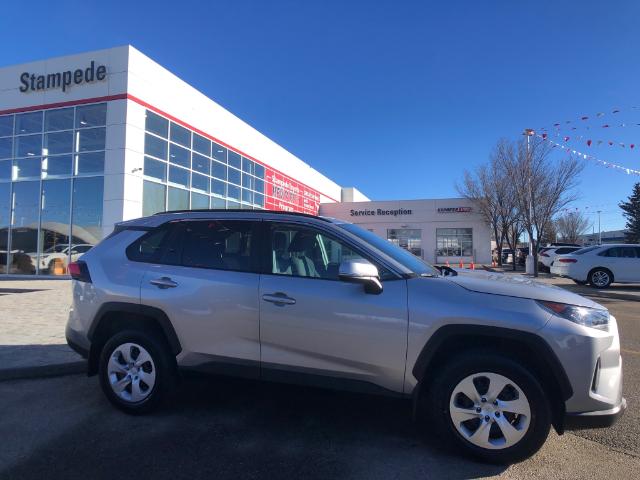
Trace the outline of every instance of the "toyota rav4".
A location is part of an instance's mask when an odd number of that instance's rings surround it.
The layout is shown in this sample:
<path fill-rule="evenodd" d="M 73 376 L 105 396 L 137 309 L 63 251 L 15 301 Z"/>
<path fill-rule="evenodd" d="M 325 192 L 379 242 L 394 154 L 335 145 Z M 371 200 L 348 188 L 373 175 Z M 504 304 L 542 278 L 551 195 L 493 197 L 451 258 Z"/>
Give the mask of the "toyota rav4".
<path fill-rule="evenodd" d="M 131 414 L 149 411 L 172 391 L 181 370 L 192 369 L 201 371 L 394 395 L 410 398 L 415 417 L 427 428 L 436 428 L 467 452 L 486 461 L 504 463 L 523 460 L 543 445 L 552 424 L 559 434 L 565 429 L 610 426 L 625 408 L 617 321 L 604 307 L 578 295 L 520 277 L 490 273 L 461 274 L 446 268 L 436 269 L 410 253 L 353 224 L 309 215 L 260 211 L 210 211 L 167 212 L 118 224 L 112 234 L 68 267 L 73 280 L 73 302 L 66 331 L 68 344 L 88 359 L 88 374 L 98 374 L 105 395 L 115 406 Z"/>

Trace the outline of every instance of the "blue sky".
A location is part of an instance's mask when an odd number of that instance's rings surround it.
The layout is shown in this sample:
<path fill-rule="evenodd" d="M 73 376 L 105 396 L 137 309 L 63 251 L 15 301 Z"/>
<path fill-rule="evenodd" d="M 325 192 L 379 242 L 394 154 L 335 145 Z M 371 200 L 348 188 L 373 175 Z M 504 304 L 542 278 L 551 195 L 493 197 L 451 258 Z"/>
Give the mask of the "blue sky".
<path fill-rule="evenodd" d="M 640 123 L 640 99 L 637 48 L 640 43 L 640 1 L 515 2 L 511 1 L 267 1 L 75 1 L 55 2 L 33 1 L 3 4 L 0 63 L 6 65 L 130 43 L 343 186 L 355 186 L 374 199 L 455 197 L 454 185 L 464 170 L 483 163 L 499 137 L 517 138 L 525 127 L 537 128 L 575 119 L 582 131 L 563 125 L 572 147 L 640 171 L 640 131 L 640 126 L 614 127 L 620 123 Z M 602 211 L 602 230 L 622 227 L 624 223 L 616 204 L 630 193 L 636 178 L 589 162 L 582 176 L 576 208 Z M 607 145 L 607 141 L 639 144 L 635 149 Z M 595 116 L 599 111 L 608 115 L 586 121 L 578 120 L 582 115 Z M 587 148 L 586 138 L 593 136 L 594 143 Z M 597 147 L 597 137 L 606 141 Z"/>

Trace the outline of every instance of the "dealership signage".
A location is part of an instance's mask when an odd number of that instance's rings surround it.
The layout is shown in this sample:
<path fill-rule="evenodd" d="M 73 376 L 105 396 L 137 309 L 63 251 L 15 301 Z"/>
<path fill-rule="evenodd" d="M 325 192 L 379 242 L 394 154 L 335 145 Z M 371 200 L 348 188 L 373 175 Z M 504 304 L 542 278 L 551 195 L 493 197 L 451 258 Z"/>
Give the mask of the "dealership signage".
<path fill-rule="evenodd" d="M 398 209 L 388 210 L 379 208 L 374 210 L 356 210 L 350 209 L 350 216 L 389 216 L 408 215 L 412 215 L 412 209 Z"/>
<path fill-rule="evenodd" d="M 438 213 L 467 213 L 472 212 L 472 207 L 439 207 L 437 210 Z"/>
<path fill-rule="evenodd" d="M 95 61 L 91 61 L 89 66 L 84 69 L 78 68 L 78 69 L 40 75 L 28 72 L 23 72 L 20 76 L 20 81 L 21 85 L 18 89 L 22 92 L 35 91 L 39 91 L 51 89 L 60 89 L 64 92 L 73 85 L 79 85 L 85 83 L 92 83 L 98 81 L 105 81 L 107 70 L 105 65 L 100 65 L 96 66 Z"/>

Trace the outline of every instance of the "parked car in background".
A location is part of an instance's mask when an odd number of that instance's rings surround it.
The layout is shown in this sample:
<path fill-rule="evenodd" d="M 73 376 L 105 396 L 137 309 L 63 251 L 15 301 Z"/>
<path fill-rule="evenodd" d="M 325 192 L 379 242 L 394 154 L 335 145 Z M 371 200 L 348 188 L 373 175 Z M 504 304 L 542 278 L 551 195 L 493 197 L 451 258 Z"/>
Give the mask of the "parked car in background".
<path fill-rule="evenodd" d="M 551 265 L 556 256 L 561 255 L 565 255 L 576 251 L 582 248 L 578 246 L 564 246 L 560 247 L 548 247 L 541 250 L 538 255 L 539 267 L 545 271 L 549 271 Z"/>
<path fill-rule="evenodd" d="M 175 387 L 179 368 L 388 394 L 409 399 L 414 413 L 437 438 L 448 438 L 466 452 L 489 462 L 508 463 L 528 458 L 543 445 L 552 424 L 558 431 L 609 426 L 624 412 L 619 338 L 616 320 L 603 306 L 576 294 L 519 277 L 482 272 L 458 275 L 448 266 L 437 269 L 398 246 L 354 224 L 309 215 L 263 211 L 209 211 L 167 212 L 118 224 L 115 231 L 68 268 L 72 276 L 73 302 L 66 330 L 67 343 L 87 359 L 89 374 L 97 374 L 108 401 L 125 412 L 140 413 L 151 410 Z"/>
<path fill-rule="evenodd" d="M 41 272 L 53 273 L 54 268 L 57 260 L 59 260 L 66 269 L 69 262 L 69 254 L 71 262 L 77 261 L 79 257 L 91 249 L 94 245 L 86 244 L 77 244 L 71 245 L 71 250 L 69 250 L 68 244 L 61 244 L 47 249 L 40 254 L 39 259 L 39 267 Z M 33 252 L 28 254 L 32 259 L 34 266 L 36 262 L 37 253 Z"/>
<path fill-rule="evenodd" d="M 629 283 L 640 282 L 640 244 L 609 244 L 582 248 L 570 254 L 556 256 L 550 268 L 551 273 L 557 275 L 573 279 L 576 283 L 583 284 L 588 283 L 596 288 L 607 288 L 613 283 Z"/>

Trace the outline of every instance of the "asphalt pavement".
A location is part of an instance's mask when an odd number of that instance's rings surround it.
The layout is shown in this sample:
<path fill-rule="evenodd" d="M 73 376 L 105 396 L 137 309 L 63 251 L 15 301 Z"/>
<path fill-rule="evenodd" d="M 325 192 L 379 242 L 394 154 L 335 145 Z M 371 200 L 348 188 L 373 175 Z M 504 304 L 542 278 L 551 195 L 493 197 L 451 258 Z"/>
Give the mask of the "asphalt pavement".
<path fill-rule="evenodd" d="M 102 396 L 96 378 L 75 375 L 41 380 L 16 380 L 0 382 L 0 436 L 4 441 L 0 453 L 0 479 L 110 479 L 114 478 L 195 479 L 368 479 L 446 478 L 459 479 L 494 477 L 516 479 L 549 478 L 636 478 L 640 467 L 640 457 L 579 436 L 551 434 L 543 449 L 533 459 L 508 467 L 489 466 L 466 459 L 427 429 L 421 430 L 411 420 L 409 401 L 301 387 L 217 378 L 191 378 L 183 382 L 175 400 L 157 413 L 146 416 L 130 416 L 113 409 Z"/>

